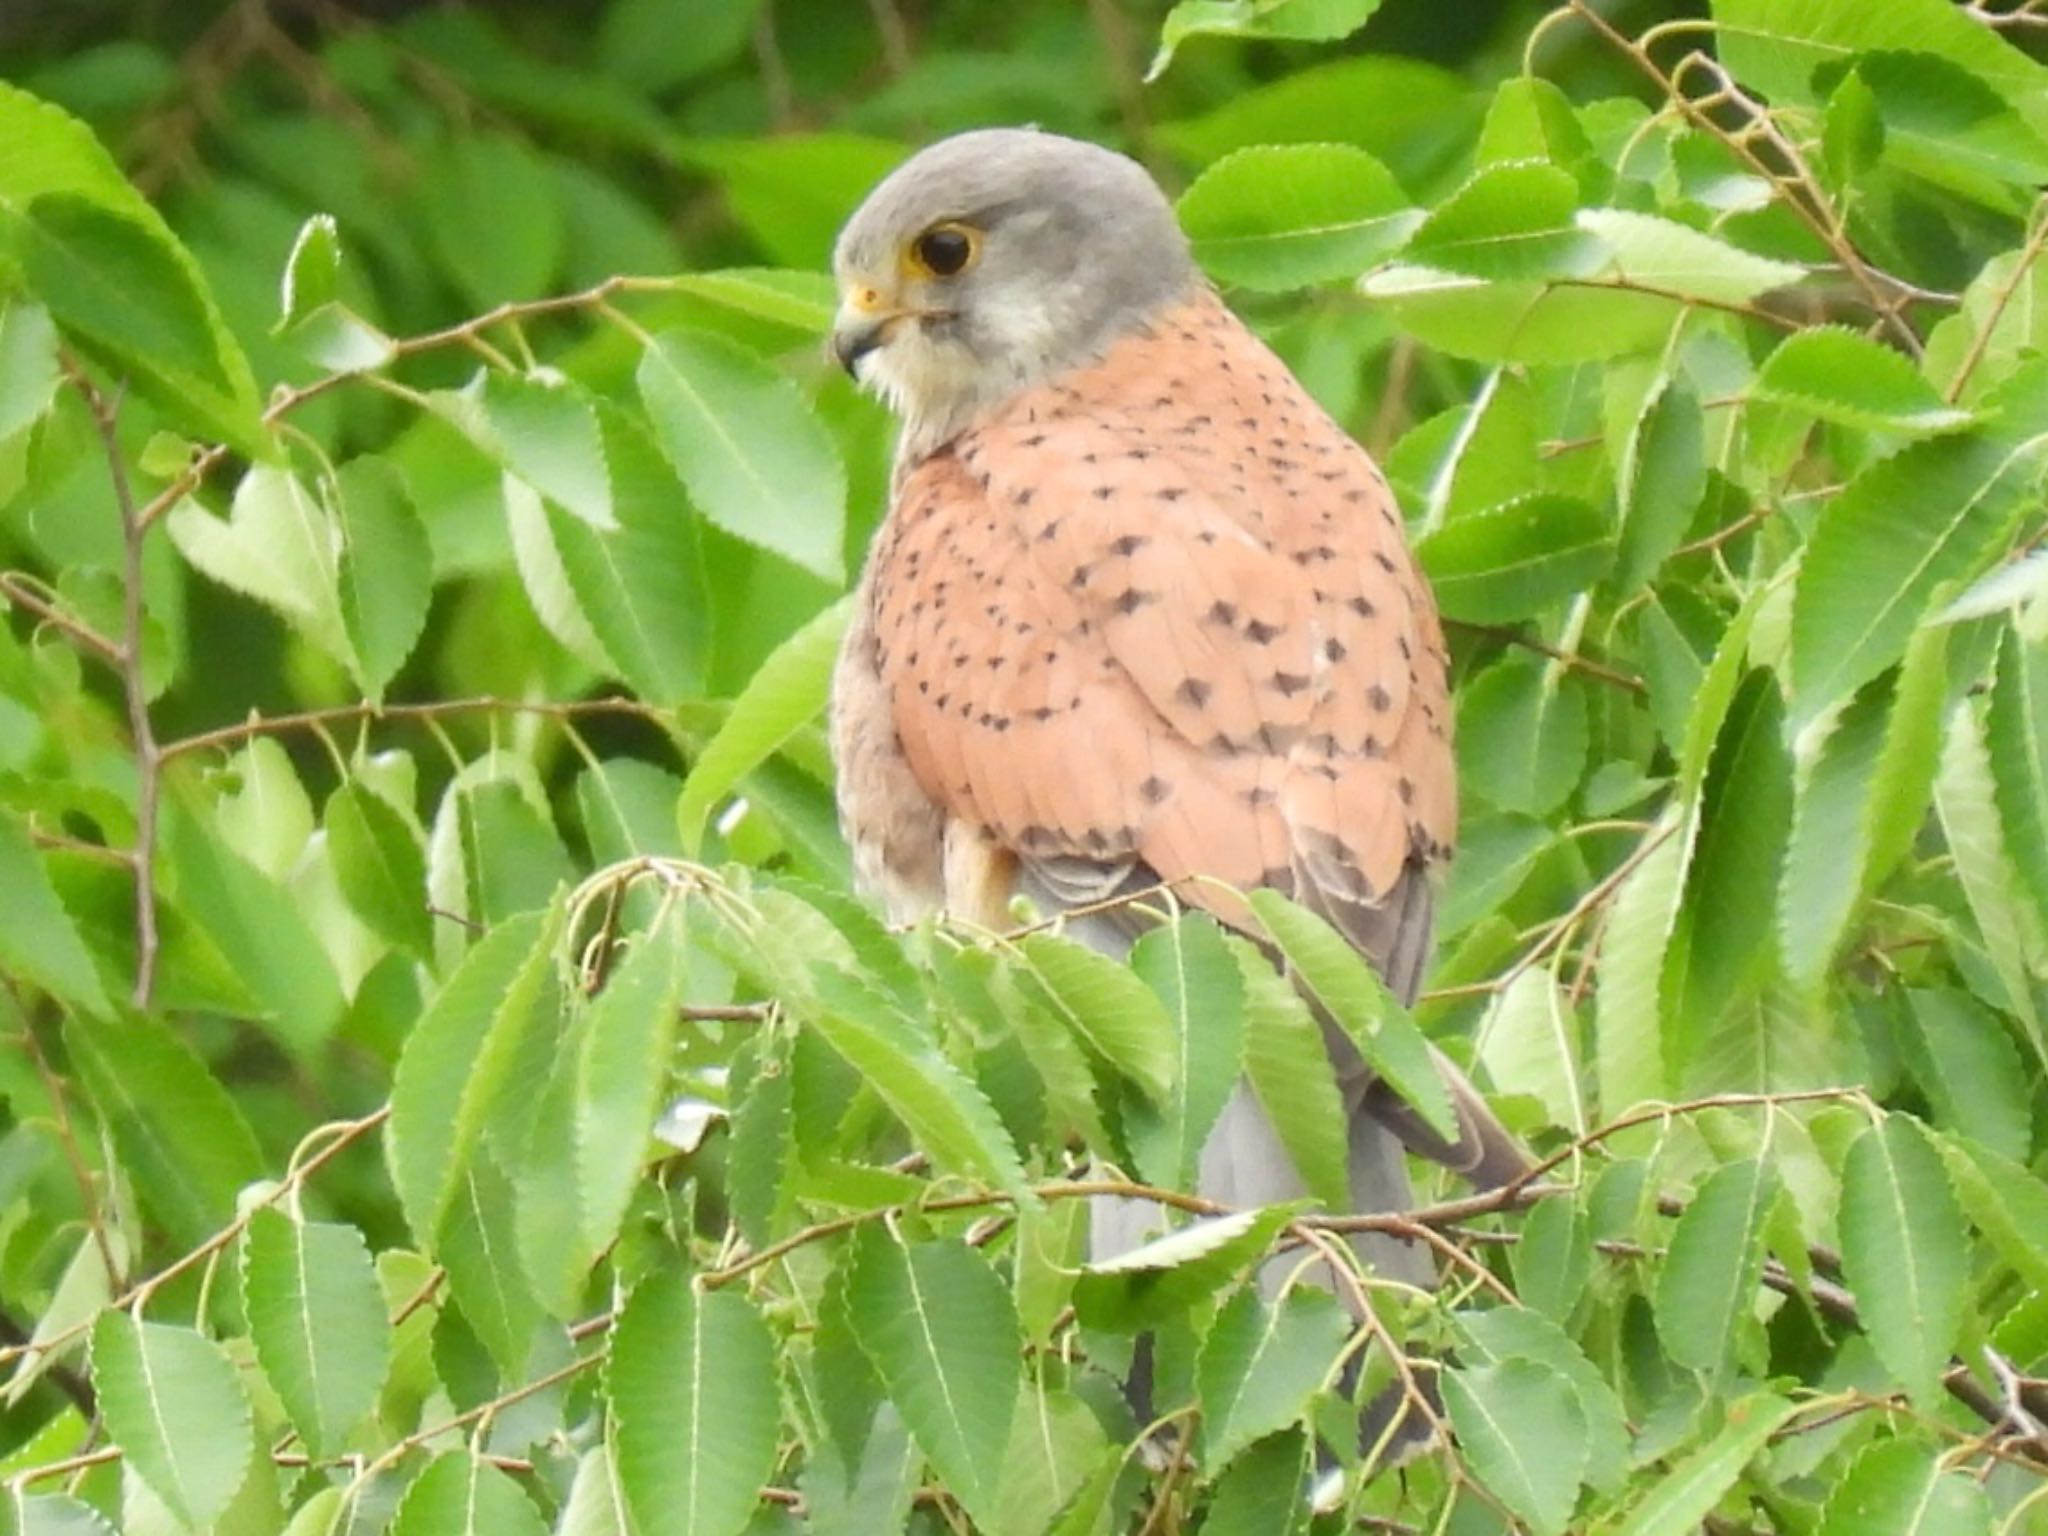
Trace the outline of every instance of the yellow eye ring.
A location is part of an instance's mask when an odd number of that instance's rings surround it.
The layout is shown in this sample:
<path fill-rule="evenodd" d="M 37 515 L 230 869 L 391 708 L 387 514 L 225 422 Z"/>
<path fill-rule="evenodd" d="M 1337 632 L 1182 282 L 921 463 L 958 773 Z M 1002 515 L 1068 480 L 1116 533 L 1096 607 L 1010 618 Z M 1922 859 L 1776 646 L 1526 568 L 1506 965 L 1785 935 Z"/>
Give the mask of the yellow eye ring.
<path fill-rule="evenodd" d="M 911 241 L 905 251 L 905 261 L 910 270 L 921 276 L 945 278 L 958 275 L 972 266 L 980 254 L 981 233 L 970 226 L 954 221 L 945 221 L 928 228 Z"/>

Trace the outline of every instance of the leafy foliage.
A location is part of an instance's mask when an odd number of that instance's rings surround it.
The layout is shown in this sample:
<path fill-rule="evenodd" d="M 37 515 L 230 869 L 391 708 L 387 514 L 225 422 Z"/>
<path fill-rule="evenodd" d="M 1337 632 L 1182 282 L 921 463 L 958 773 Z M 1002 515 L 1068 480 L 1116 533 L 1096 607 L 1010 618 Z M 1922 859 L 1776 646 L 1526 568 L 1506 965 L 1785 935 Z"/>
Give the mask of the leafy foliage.
<path fill-rule="evenodd" d="M 1708 6 L 1427 7 L 1374 0 L 1184 0 L 1171 6 L 701 4 L 273 6 L 48 6 L 0 23 L 0 929 L 0 1530 L 326 1536 L 1423 1531 L 2048 1533 L 2048 206 L 2048 85 L 2036 5 L 1994 0 L 1712 0 Z M 889 423 L 824 360 L 832 234 L 872 181 L 937 132 L 1021 120 L 1123 144 L 1173 188 L 1197 261 L 1392 478 L 1451 630 L 1464 813 L 1430 980 L 1409 1010 L 1317 915 L 1254 892 L 1242 934 L 1167 901 L 1125 965 L 1051 924 L 890 930 L 851 895 L 819 719 L 861 556 L 887 494 Z M 1350 1215 L 1348 1105 L 1332 1042 L 1448 1132 L 1435 1051 L 1463 1064 L 1544 1162 L 1526 1184 L 1480 1196 L 1425 1168 L 1413 1211 Z M 1269 1110 L 1308 1196 L 1237 1211 L 1190 1194 L 1203 1141 L 1242 1083 Z M 1091 1208 L 1150 1199 L 1158 1235 L 1129 1253 L 1090 1256 Z M 1437 1271 L 1434 1289 L 1372 1271 L 1394 1243 Z"/>

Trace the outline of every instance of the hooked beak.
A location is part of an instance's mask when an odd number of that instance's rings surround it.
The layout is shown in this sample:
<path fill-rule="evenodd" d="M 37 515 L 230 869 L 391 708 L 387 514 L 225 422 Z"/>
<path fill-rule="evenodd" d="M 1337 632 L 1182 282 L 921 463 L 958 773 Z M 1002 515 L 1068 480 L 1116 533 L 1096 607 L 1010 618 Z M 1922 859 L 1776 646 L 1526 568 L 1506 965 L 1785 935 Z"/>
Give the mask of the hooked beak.
<path fill-rule="evenodd" d="M 860 362 L 884 344 L 890 324 L 897 317 L 843 316 L 834 327 L 830 343 L 831 353 L 838 363 L 857 383 L 860 378 Z"/>
<path fill-rule="evenodd" d="M 836 315 L 830 340 L 830 350 L 836 361 L 858 382 L 861 360 L 886 343 L 894 325 L 906 317 L 908 311 L 891 300 L 880 287 L 861 285 L 846 290 Z"/>

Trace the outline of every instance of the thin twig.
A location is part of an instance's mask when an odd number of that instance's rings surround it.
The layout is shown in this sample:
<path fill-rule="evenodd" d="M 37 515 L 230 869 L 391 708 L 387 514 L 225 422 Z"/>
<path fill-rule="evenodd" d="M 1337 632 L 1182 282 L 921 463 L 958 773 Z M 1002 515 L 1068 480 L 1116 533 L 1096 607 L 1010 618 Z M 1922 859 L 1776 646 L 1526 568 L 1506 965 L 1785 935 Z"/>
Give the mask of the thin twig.
<path fill-rule="evenodd" d="M 2029 269 L 2048 247 L 2048 213 L 2037 216 L 2034 228 L 2016 260 L 2011 276 L 1994 295 L 1983 323 L 1973 336 L 1952 380 L 1944 391 L 1944 400 L 1951 404 L 1957 401 L 1986 354 L 1994 332 L 2006 309 L 2024 280 Z"/>
<path fill-rule="evenodd" d="M 1529 650 L 1610 685 L 1640 695 L 1648 693 L 1642 678 L 1614 669 L 1577 653 L 1565 651 L 1521 632 L 1512 626 L 1446 619 L 1442 623 L 1447 630 L 1494 639 Z"/>
<path fill-rule="evenodd" d="M 469 346 L 494 327 L 553 314 L 598 309 L 620 293 L 673 291 L 677 284 L 663 277 L 616 275 L 577 292 L 503 304 L 451 326 L 407 338 L 393 339 L 387 363 L 450 346 Z M 140 511 L 139 520 L 146 530 L 199 487 L 211 471 L 235 452 L 230 444 L 217 443 L 204 448 Z M 274 427 L 294 410 L 350 381 L 380 376 L 351 370 L 332 372 L 308 383 L 278 391 L 260 418 L 265 428 Z"/>
<path fill-rule="evenodd" d="M 302 1141 L 302 1146 L 324 1133 L 331 1139 L 316 1152 L 290 1167 L 283 1178 L 262 1194 L 251 1199 L 228 1225 L 157 1273 L 136 1284 L 108 1305 L 110 1310 L 129 1310 L 145 1304 L 151 1295 L 177 1277 L 214 1258 L 238 1239 L 259 1211 L 284 1201 L 344 1150 L 366 1134 L 384 1124 L 391 1112 L 388 1104 L 356 1120 L 332 1122 L 317 1128 Z M 0 1366 L 24 1355 L 55 1350 L 88 1332 L 93 1320 L 89 1319 L 42 1341 L 19 1347 L 0 1348 Z"/>
<path fill-rule="evenodd" d="M 515 700 L 481 696 L 419 703 L 380 704 L 369 702 L 270 716 L 254 715 L 239 724 L 217 728 L 166 743 L 161 754 L 167 760 L 193 751 L 235 746 L 255 737 L 321 729 L 332 725 L 359 722 L 420 721 L 472 713 L 534 714 L 565 721 L 582 715 L 629 715 L 663 726 L 668 723 L 662 711 L 637 700 L 611 696 L 579 700 Z"/>
<path fill-rule="evenodd" d="M 112 659 L 120 672 L 137 773 L 136 826 L 133 854 L 137 948 L 133 1000 L 138 1008 L 150 1006 L 160 943 L 157 912 L 155 859 L 162 759 L 149 715 L 149 691 L 145 673 L 144 550 L 147 528 L 138 511 L 118 433 L 118 418 L 126 385 L 117 386 L 111 397 L 103 396 L 81 369 L 71 363 L 68 376 L 84 398 L 103 447 L 117 509 L 123 545 L 122 586 L 123 634 Z"/>
<path fill-rule="evenodd" d="M 85 622 L 42 597 L 26 585 L 28 579 L 23 572 L 0 572 L 0 597 L 32 614 L 62 633 L 83 649 L 118 669 L 121 662 L 121 647 Z"/>

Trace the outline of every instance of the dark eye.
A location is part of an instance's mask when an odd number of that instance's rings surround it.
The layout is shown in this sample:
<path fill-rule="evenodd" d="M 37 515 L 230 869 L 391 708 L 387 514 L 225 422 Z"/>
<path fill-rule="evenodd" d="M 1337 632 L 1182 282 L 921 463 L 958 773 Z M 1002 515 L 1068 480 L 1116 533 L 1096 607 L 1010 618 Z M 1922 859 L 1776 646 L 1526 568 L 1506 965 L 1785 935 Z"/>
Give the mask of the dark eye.
<path fill-rule="evenodd" d="M 913 253 L 917 262 L 933 275 L 946 278 L 958 274 L 972 261 L 976 252 L 976 240 L 971 231 L 959 225 L 945 224 L 929 229 L 917 238 L 913 245 Z"/>

